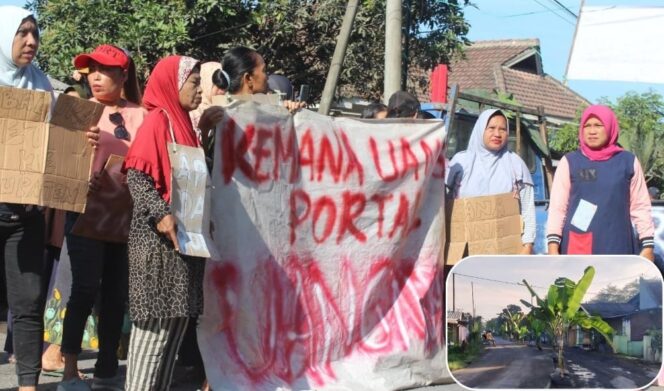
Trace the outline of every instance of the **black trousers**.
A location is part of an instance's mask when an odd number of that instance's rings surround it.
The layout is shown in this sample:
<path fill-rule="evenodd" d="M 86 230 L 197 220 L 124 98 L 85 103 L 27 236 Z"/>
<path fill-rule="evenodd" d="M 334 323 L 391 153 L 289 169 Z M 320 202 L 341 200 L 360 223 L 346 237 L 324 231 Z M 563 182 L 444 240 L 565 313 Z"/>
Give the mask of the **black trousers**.
<path fill-rule="evenodd" d="M 0 214 L 0 272 L 4 270 L 1 293 L 6 294 L 7 302 L 13 317 L 13 344 L 14 352 L 17 362 L 17 372 L 19 386 L 32 386 L 37 385 L 41 368 L 41 359 L 43 339 L 43 313 L 45 304 L 44 249 L 44 218 L 42 214 L 36 211 L 22 215 L 16 220 L 5 214 Z"/>
<path fill-rule="evenodd" d="M 77 236 L 69 233 L 79 214 L 68 212 L 65 227 L 67 245 L 71 264 L 72 280 L 71 294 L 68 302 L 64 321 L 61 351 L 68 354 L 77 354 L 81 352 L 81 344 L 87 318 L 90 314 L 98 294 L 100 294 L 99 319 L 98 324 L 99 350 L 94 375 L 103 378 L 113 377 L 117 374 L 118 364 L 117 351 L 119 343 L 128 293 L 128 262 L 127 245 L 100 241 Z"/>

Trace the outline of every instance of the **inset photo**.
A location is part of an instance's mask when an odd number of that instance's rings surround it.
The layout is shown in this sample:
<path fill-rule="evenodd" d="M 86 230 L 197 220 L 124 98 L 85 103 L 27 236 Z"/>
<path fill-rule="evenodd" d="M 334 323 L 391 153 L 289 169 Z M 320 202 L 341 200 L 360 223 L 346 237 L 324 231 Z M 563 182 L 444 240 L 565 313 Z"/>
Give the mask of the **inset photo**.
<path fill-rule="evenodd" d="M 662 365 L 662 275 L 651 261 L 636 256 L 474 256 L 463 260 L 452 268 L 447 278 L 446 307 L 448 366 L 454 379 L 463 386 L 474 389 L 529 388 L 580 388 L 635 389 L 655 384 Z"/>

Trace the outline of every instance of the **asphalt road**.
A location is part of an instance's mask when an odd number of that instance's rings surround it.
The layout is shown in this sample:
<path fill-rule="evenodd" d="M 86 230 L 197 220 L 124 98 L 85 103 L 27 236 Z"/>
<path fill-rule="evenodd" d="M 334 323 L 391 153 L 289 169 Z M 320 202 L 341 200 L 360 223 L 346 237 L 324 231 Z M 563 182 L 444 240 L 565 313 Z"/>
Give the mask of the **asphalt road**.
<path fill-rule="evenodd" d="M 13 391 L 17 390 L 17 382 L 14 365 L 7 362 L 7 354 L 4 352 L 0 352 L 0 391 Z M 174 382 L 171 388 L 172 391 L 193 391 L 198 390 L 201 385 L 199 381 L 194 379 L 191 375 L 176 367 L 176 371 L 174 377 Z M 84 352 L 79 361 L 79 369 L 90 378 L 92 377 L 96 354 L 93 352 Z M 43 376 L 43 374 L 40 379 L 39 391 L 55 391 L 60 378 Z M 454 384 L 442 385 L 418 388 L 410 391 L 465 391 L 464 387 Z M 5 336 L 5 327 L 4 323 L 0 322 L 0 349 L 4 346 Z M 120 361 L 120 370 L 123 374 L 126 369 L 126 361 Z"/>
<path fill-rule="evenodd" d="M 541 352 L 534 347 L 512 343 L 497 337 L 495 347 L 486 347 L 483 354 L 466 368 L 452 372 L 456 380 L 463 385 L 473 388 L 551 388 L 550 375 L 554 368 L 554 354 L 551 348 L 544 348 Z M 611 354 L 587 351 L 577 348 L 569 348 L 565 350 L 566 369 L 570 373 L 571 388 L 582 388 L 633 389 L 643 387 L 652 382 L 657 375 L 660 366 L 656 364 L 646 363 L 639 360 Z M 664 389 L 664 387 L 651 387 L 650 389 Z"/>
<path fill-rule="evenodd" d="M 640 360 L 625 357 L 608 353 L 602 353 L 591 351 L 587 351 L 577 348 L 566 348 L 564 355 L 567 369 L 570 374 L 572 382 L 575 388 L 616 388 L 633 389 L 643 387 L 650 383 L 657 375 L 660 365 L 647 363 Z"/>
<path fill-rule="evenodd" d="M 494 389 L 503 388 L 547 388 L 549 384 L 549 375 L 552 371 L 551 349 L 541 351 L 535 348 L 520 344 L 515 344 L 497 337 L 495 347 L 487 346 L 481 357 L 467 367 L 451 373 L 457 381 L 465 386 L 473 388 L 490 388 Z"/>

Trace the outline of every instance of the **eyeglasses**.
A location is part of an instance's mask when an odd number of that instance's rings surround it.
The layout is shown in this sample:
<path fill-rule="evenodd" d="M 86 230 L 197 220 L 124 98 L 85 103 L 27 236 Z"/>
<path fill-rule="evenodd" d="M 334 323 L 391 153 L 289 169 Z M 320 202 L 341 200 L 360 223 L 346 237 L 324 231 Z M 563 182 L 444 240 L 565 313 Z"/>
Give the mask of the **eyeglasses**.
<path fill-rule="evenodd" d="M 109 119 L 114 126 L 115 124 L 114 134 L 116 138 L 121 139 L 128 141 L 130 140 L 130 135 L 128 131 L 125 126 L 124 118 L 122 116 L 120 112 L 117 112 L 109 114 Z"/>

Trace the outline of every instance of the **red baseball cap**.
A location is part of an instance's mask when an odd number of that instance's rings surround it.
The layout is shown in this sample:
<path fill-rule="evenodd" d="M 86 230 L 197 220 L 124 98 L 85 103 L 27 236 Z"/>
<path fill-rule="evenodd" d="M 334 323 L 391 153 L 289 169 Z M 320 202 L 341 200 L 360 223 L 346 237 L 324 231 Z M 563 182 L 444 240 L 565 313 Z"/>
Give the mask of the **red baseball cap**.
<path fill-rule="evenodd" d="M 125 70 L 128 69 L 129 63 L 129 58 L 125 52 L 121 49 L 112 45 L 105 44 L 98 46 L 91 54 L 80 54 L 74 58 L 74 67 L 77 69 L 87 68 L 91 59 L 103 65 L 119 67 Z"/>

